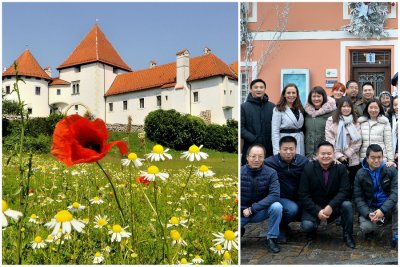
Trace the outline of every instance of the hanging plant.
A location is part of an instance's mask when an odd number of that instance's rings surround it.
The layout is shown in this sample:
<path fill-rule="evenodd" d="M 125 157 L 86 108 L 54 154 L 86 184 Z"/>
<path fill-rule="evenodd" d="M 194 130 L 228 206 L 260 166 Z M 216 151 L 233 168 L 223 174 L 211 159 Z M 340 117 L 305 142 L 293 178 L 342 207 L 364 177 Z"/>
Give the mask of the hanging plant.
<path fill-rule="evenodd" d="M 343 27 L 343 29 L 354 35 L 364 39 L 376 37 L 378 40 L 383 37 L 387 37 L 388 33 L 384 29 L 384 24 L 386 17 L 388 13 L 388 3 L 384 2 L 351 2 L 349 4 L 351 19 L 350 24 Z"/>

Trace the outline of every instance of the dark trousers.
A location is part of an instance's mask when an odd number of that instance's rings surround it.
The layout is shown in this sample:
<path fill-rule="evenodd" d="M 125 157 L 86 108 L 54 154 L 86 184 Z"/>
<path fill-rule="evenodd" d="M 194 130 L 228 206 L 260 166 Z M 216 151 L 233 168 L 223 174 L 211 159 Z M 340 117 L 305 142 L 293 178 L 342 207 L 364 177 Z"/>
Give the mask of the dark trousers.
<path fill-rule="evenodd" d="M 352 236 L 353 232 L 353 214 L 352 203 L 349 201 L 344 201 L 339 209 L 333 210 L 331 215 L 327 221 L 328 224 L 332 222 L 341 215 L 341 224 L 343 229 L 343 233 L 346 233 Z M 321 222 L 318 217 L 311 214 L 304 210 L 303 209 L 301 226 L 304 231 L 308 233 L 311 232 L 315 232 Z"/>

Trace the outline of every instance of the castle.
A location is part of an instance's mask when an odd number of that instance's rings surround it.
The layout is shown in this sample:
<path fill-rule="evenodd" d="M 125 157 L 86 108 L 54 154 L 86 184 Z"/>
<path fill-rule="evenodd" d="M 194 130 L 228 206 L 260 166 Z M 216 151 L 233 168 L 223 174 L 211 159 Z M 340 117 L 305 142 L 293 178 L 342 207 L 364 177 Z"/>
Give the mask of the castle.
<path fill-rule="evenodd" d="M 189 51 L 185 49 L 176 53 L 176 61 L 158 66 L 155 61 L 151 61 L 148 69 L 133 71 L 119 55 L 96 23 L 65 61 L 57 67 L 60 77 L 51 78 L 51 67 L 42 68 L 29 50 L 25 50 L 16 60 L 19 75 L 26 83 L 18 83 L 21 96 L 31 117 L 44 117 L 54 112 L 83 115 L 88 113 L 103 120 L 109 124 L 119 123 L 126 124 L 130 115 L 134 125 L 143 125 L 145 118 L 149 112 L 159 109 L 174 109 L 183 114 L 189 114 L 201 117 L 207 122 L 211 123 L 224 124 L 228 118 L 238 120 L 238 61 L 228 65 L 212 53 L 210 49 L 206 47 L 202 55 L 191 58 Z M 3 72 L 3 91 L 7 100 L 17 100 L 16 94 L 12 92 L 16 74 L 16 68 L 12 65 Z"/>

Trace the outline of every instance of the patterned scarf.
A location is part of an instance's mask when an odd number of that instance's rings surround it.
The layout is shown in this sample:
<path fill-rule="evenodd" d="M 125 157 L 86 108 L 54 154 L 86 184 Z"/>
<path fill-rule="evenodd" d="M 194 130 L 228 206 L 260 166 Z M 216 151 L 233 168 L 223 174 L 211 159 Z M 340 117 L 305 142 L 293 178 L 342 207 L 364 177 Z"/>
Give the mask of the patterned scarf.
<path fill-rule="evenodd" d="M 356 128 L 353 122 L 353 117 L 352 115 L 346 116 L 341 116 L 339 117 L 338 130 L 335 147 L 337 151 L 341 151 L 342 152 L 348 148 L 347 140 L 346 135 L 346 129 L 349 134 L 352 141 L 356 141 L 360 140 L 361 137 Z"/>

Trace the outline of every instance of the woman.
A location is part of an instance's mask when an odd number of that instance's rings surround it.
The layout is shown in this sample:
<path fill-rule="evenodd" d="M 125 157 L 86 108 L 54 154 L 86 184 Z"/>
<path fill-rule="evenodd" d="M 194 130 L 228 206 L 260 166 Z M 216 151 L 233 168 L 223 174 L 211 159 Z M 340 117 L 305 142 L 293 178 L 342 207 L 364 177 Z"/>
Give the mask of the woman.
<path fill-rule="evenodd" d="M 336 109 L 336 103 L 334 99 L 330 97 L 328 97 L 324 89 L 320 86 L 315 86 L 310 92 L 308 96 L 308 100 L 305 106 L 305 154 L 310 160 L 314 159 L 316 150 L 319 143 L 325 140 L 325 125 L 328 118 L 333 115 L 333 114 Z"/>
<path fill-rule="evenodd" d="M 347 97 L 343 97 L 338 103 L 337 109 L 333 116 L 328 118 L 325 129 L 325 134 L 326 140 L 330 142 L 335 148 L 335 158 L 342 163 L 346 165 L 349 172 L 349 179 L 351 188 L 353 188 L 355 176 L 360 166 L 359 151 L 362 145 L 360 124 L 357 121 L 352 101 Z"/>
<path fill-rule="evenodd" d="M 396 163 L 398 160 L 398 98 L 396 95 L 393 99 L 392 107 L 390 111 L 389 112 L 389 118 L 388 116 L 391 125 L 392 133 L 392 146 L 394 153 L 394 159 Z"/>
<path fill-rule="evenodd" d="M 358 119 L 361 127 L 362 142 L 362 146 L 360 152 L 360 159 L 363 160 L 366 156 L 366 150 L 370 144 L 377 144 L 381 146 L 383 150 L 383 161 L 387 163 L 387 166 L 394 166 L 394 158 L 392 144 L 392 135 L 390 123 L 388 119 L 384 115 L 383 107 L 378 100 L 372 98 L 367 104 L 363 112 L 363 116 Z"/>
<path fill-rule="evenodd" d="M 392 97 L 388 91 L 384 91 L 379 94 L 379 100 L 384 110 L 384 115 L 389 118 L 389 111 L 391 110 L 392 104 Z"/>
<path fill-rule="evenodd" d="M 336 82 L 332 88 L 332 96 L 335 100 L 337 105 L 339 100 L 341 99 L 346 91 L 346 87 L 342 83 L 338 82 L 337 83 Z"/>
<path fill-rule="evenodd" d="M 304 115 L 303 117 L 304 110 L 299 97 L 299 91 L 296 85 L 292 83 L 290 83 L 285 86 L 283 90 L 279 101 L 273 111 L 272 122 L 272 128 L 271 133 L 272 137 L 273 153 L 274 155 L 279 153 L 279 140 L 284 136 L 290 135 L 296 138 L 297 144 L 296 153 L 304 156 L 304 135 L 302 129 L 304 122 Z"/>

